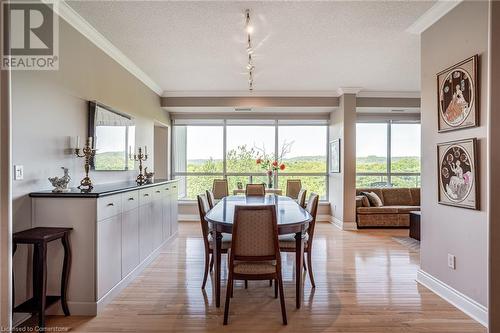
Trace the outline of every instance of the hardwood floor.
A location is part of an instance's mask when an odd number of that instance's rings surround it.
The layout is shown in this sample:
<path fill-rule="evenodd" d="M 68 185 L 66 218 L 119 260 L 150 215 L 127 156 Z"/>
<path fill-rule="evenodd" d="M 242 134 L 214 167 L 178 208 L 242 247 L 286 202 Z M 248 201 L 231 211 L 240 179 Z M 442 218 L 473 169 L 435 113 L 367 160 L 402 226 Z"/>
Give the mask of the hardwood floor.
<path fill-rule="evenodd" d="M 304 303 L 300 310 L 295 309 L 294 260 L 294 253 L 283 254 L 283 268 L 288 319 L 288 326 L 282 326 L 279 300 L 274 298 L 274 288 L 269 288 L 269 281 L 249 281 L 249 288 L 245 290 L 242 282 L 236 284 L 231 304 L 229 326 L 223 327 L 223 307 L 217 309 L 212 298 L 212 288 L 210 276 L 205 292 L 200 289 L 203 275 L 203 245 L 199 224 L 186 222 L 180 224 L 180 235 L 173 244 L 165 248 L 157 259 L 97 317 L 77 317 L 48 316 L 48 327 L 68 328 L 76 332 L 286 332 L 454 332 L 486 332 L 485 328 L 425 288 L 415 283 L 419 254 L 394 241 L 391 237 L 408 235 L 408 230 L 366 230 L 354 232 L 344 232 L 327 223 L 317 223 L 313 254 L 316 289 L 312 290 L 305 274 Z M 226 275 L 226 263 L 224 254 L 223 269 L 223 280 Z M 226 295 L 224 279 L 222 296 Z"/>

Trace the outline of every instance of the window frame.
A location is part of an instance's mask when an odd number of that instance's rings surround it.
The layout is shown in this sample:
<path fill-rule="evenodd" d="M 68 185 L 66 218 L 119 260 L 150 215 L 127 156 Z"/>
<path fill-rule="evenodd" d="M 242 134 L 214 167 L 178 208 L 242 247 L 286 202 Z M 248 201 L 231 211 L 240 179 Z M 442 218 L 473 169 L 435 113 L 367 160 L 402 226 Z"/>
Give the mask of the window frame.
<path fill-rule="evenodd" d="M 173 178 L 185 176 L 218 176 L 225 179 L 232 176 L 248 176 L 251 182 L 252 177 L 265 176 L 266 173 L 251 172 L 241 173 L 227 171 L 227 126 L 266 126 L 274 127 L 274 157 L 277 158 L 279 151 L 279 127 L 298 126 L 314 126 L 323 127 L 326 132 L 326 140 L 324 144 L 326 156 L 325 165 L 325 172 L 304 173 L 290 172 L 279 172 L 275 174 L 273 180 L 274 184 L 278 184 L 279 176 L 303 176 L 324 177 L 326 190 L 325 197 L 319 201 L 327 202 L 329 197 L 329 174 L 328 170 L 329 156 L 329 151 L 328 147 L 330 134 L 328 122 L 321 122 L 317 120 L 304 120 L 299 123 L 281 123 L 281 119 L 257 119 L 233 123 L 233 119 L 224 119 L 220 122 L 214 123 L 209 121 L 205 122 L 203 120 L 199 120 L 190 124 L 188 123 L 172 124 L 172 133 L 171 148 L 172 154 L 171 161 Z M 176 126 L 210 126 L 223 127 L 223 171 L 214 173 L 186 172 L 177 172 L 175 169 L 175 158 L 177 154 L 175 144 Z M 180 201 L 193 202 L 193 199 L 180 198 Z"/>
<path fill-rule="evenodd" d="M 386 177 L 387 181 L 387 185 L 392 185 L 392 180 L 391 182 L 392 177 L 405 176 L 412 176 L 417 177 L 416 180 L 420 188 L 421 184 L 421 180 L 417 180 L 421 177 L 421 169 L 419 173 L 405 172 L 392 172 L 392 124 L 417 124 L 421 125 L 421 121 L 399 120 L 358 120 L 355 124 L 386 124 L 387 134 L 387 139 L 386 172 L 356 172 L 356 180 L 358 176 L 369 176 Z M 420 158 L 421 160 L 421 153 Z M 357 141 L 357 135 L 356 138 Z"/>

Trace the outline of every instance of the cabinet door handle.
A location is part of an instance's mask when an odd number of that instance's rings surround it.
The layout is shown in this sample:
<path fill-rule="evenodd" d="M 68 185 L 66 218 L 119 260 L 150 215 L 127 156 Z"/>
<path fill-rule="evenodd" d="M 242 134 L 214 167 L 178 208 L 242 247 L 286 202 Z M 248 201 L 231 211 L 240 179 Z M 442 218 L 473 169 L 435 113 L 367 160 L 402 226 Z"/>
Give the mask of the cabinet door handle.
<path fill-rule="evenodd" d="M 175 189 L 178 187 L 174 186 L 172 187 Z"/>
<path fill-rule="evenodd" d="M 157 190 L 156 193 L 161 193 L 161 191 L 159 190 Z"/>
<path fill-rule="evenodd" d="M 149 195 L 147 192 L 145 195 L 144 193 L 144 197 L 148 197 Z"/>
<path fill-rule="evenodd" d="M 170 188 L 166 188 L 164 189 L 168 191 L 169 189 Z"/>
<path fill-rule="evenodd" d="M 109 207 L 110 206 L 114 206 L 114 203 L 108 203 L 107 206 Z"/>
<path fill-rule="evenodd" d="M 131 197 L 127 200 L 131 201 L 136 200 L 132 197 Z"/>

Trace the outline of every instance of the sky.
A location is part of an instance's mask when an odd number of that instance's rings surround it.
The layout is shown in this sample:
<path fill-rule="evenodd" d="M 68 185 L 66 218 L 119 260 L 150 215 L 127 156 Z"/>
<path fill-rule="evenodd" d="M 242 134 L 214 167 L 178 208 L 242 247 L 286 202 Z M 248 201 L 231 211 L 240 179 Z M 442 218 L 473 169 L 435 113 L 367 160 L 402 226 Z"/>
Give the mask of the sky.
<path fill-rule="evenodd" d="M 356 129 L 357 142 L 356 143 L 356 157 L 377 156 L 387 156 L 387 124 L 383 123 L 358 123 Z M 421 145 L 420 140 L 420 124 L 393 124 L 391 130 L 392 141 L 391 146 L 392 151 L 391 154 L 393 157 L 416 156 L 420 156 Z"/>

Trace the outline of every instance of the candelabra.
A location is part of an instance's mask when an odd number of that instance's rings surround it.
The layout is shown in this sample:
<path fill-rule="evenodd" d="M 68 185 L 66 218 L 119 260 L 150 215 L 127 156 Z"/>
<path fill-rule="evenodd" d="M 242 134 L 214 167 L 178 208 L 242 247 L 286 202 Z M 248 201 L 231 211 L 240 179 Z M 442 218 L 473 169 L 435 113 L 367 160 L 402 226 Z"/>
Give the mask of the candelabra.
<path fill-rule="evenodd" d="M 136 182 L 140 185 L 144 184 L 146 181 L 146 177 L 143 173 L 143 167 L 142 162 L 147 160 L 148 159 L 147 148 L 145 145 L 145 152 L 143 155 L 141 146 L 138 149 L 138 153 L 136 154 L 137 153 L 132 154 L 131 149 L 129 149 L 129 156 L 130 160 L 137 161 L 139 162 L 139 174 L 137 177 Z"/>
<path fill-rule="evenodd" d="M 85 158 L 84 171 L 85 169 L 85 177 L 82 179 L 78 188 L 83 191 L 90 191 L 93 187 L 92 182 L 89 176 L 90 166 L 90 160 L 95 156 L 96 150 L 92 148 L 92 137 L 87 138 L 85 146 L 81 150 L 78 146 L 79 137 L 77 139 L 77 143 L 76 147 L 74 151 L 75 155 L 80 158 Z M 82 153 L 80 155 L 80 149 Z"/>

